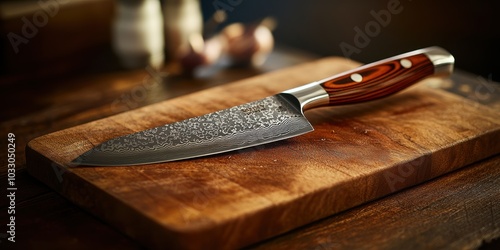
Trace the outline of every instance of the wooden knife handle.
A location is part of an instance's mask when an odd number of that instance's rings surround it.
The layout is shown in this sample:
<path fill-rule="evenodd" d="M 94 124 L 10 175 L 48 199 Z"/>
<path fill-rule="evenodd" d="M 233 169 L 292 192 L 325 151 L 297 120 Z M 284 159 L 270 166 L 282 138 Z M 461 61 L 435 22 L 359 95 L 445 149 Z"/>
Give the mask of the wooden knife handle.
<path fill-rule="evenodd" d="M 438 47 L 432 47 L 411 52 L 366 65 L 356 69 L 320 81 L 320 86 L 329 94 L 329 105 L 339 105 L 350 104 L 373 100 L 388 96 L 402 90 L 424 78 L 433 75 L 448 75 L 452 73 L 454 60 L 453 56 L 443 49 Z"/>

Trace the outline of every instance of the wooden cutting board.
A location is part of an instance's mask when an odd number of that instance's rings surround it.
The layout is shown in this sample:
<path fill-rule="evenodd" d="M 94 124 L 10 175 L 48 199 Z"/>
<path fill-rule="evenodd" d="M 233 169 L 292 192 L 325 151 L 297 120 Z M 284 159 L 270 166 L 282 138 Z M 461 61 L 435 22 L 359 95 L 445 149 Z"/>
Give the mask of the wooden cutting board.
<path fill-rule="evenodd" d="M 427 87 L 426 82 L 443 80 L 430 79 L 389 98 L 358 105 L 320 108 L 305 113 L 316 130 L 311 133 L 283 141 L 244 150 L 191 160 L 131 167 L 69 167 L 68 163 L 82 153 L 108 139 L 255 100 L 352 68 L 358 64 L 341 58 L 328 58 L 318 61 L 278 71 L 166 101 L 36 138 L 29 143 L 26 150 L 28 172 L 69 199 L 148 247 L 157 248 L 222 249 L 241 247 L 282 233 L 327 216 L 425 181 L 500 152 L 500 115 L 497 111 L 440 90 Z"/>

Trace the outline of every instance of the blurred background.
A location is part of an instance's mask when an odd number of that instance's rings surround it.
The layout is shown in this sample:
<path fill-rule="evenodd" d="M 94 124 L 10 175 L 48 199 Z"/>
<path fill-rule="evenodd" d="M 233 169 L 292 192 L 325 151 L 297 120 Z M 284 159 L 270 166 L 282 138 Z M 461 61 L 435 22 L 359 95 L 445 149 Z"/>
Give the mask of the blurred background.
<path fill-rule="evenodd" d="M 365 63 L 427 46 L 438 45 L 450 51 L 456 57 L 456 67 L 496 81 L 500 81 L 500 48 L 500 2 L 492 0 L 477 1 L 467 0 L 443 1 L 419 0 L 391 0 L 373 1 L 321 0 L 311 1 L 289 0 L 205 0 L 199 2 L 202 18 L 206 22 L 218 8 L 226 11 L 227 19 L 215 29 L 220 30 L 232 22 L 252 23 L 267 17 L 274 17 L 277 24 L 273 31 L 276 46 L 292 47 L 321 56 L 344 56 Z M 25 0 L 7 1 L 0 2 L 1 60 L 0 80 L 4 82 L 20 81 L 56 77 L 67 74 L 98 72 L 120 69 L 116 55 L 112 48 L 112 25 L 116 10 L 116 0 Z M 162 0 L 163 5 L 169 2 L 183 2 L 183 0 Z M 139 0 L 121 0 L 121 2 L 142 2 Z"/>
<path fill-rule="evenodd" d="M 376 36 L 370 37 L 370 41 L 365 48 L 361 48 L 359 53 L 352 54 L 350 57 L 355 60 L 366 63 L 392 55 L 428 46 L 437 45 L 447 49 L 456 57 L 456 67 L 485 76 L 491 75 L 498 80 L 500 71 L 500 2 L 492 0 L 477 1 L 465 0 L 449 1 L 411 0 L 391 1 L 387 0 L 377 1 L 361 0 L 355 1 L 339 0 L 335 1 L 327 0 L 304 1 L 296 0 L 279 0 L 275 1 L 253 0 L 243 2 L 228 15 L 229 20 L 249 21 L 258 17 L 267 15 L 274 16 L 278 21 L 278 25 L 274 32 L 277 42 L 315 53 L 322 56 L 345 56 L 339 45 L 344 42 L 353 46 L 356 33 L 354 28 L 358 27 L 364 31 L 367 24 L 375 19 L 370 12 L 375 11 L 387 10 L 389 2 L 399 2 L 401 10 L 399 14 L 394 14 L 386 27 L 382 27 Z M 203 7 L 208 13 L 211 9 L 210 1 L 203 1 Z"/>

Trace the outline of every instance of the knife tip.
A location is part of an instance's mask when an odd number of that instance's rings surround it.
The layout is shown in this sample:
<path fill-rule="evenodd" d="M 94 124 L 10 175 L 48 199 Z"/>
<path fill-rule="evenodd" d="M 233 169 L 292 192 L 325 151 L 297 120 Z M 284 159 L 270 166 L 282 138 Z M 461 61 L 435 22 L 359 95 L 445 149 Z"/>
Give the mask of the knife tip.
<path fill-rule="evenodd" d="M 89 164 L 88 157 L 87 157 L 91 152 L 92 151 L 88 151 L 81 155 L 80 155 L 74 159 L 70 162 L 69 161 L 69 166 L 72 167 L 84 166 L 88 166 Z"/>
<path fill-rule="evenodd" d="M 69 165 L 68 163 L 69 167 L 77 167 L 82 165 L 86 165 L 83 162 L 80 158 L 81 157 L 79 157 L 75 159 L 70 162 L 69 161 Z"/>

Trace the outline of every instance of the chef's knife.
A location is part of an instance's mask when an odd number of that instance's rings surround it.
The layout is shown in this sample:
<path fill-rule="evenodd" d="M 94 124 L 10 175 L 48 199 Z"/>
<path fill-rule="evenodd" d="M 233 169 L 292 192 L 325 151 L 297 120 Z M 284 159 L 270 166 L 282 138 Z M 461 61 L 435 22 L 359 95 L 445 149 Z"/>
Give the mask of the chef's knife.
<path fill-rule="evenodd" d="M 291 89 L 267 98 L 227 109 L 123 136 L 107 141 L 93 148 L 72 161 L 72 165 L 114 166 L 147 164 L 187 159 L 215 154 L 264 144 L 297 136 L 314 130 L 302 112 L 306 110 L 323 106 L 351 104 L 373 100 L 393 94 L 429 76 L 451 74 L 454 62 L 453 56 L 440 47 L 430 47 L 400 55 L 376 62 L 315 82 Z"/>

